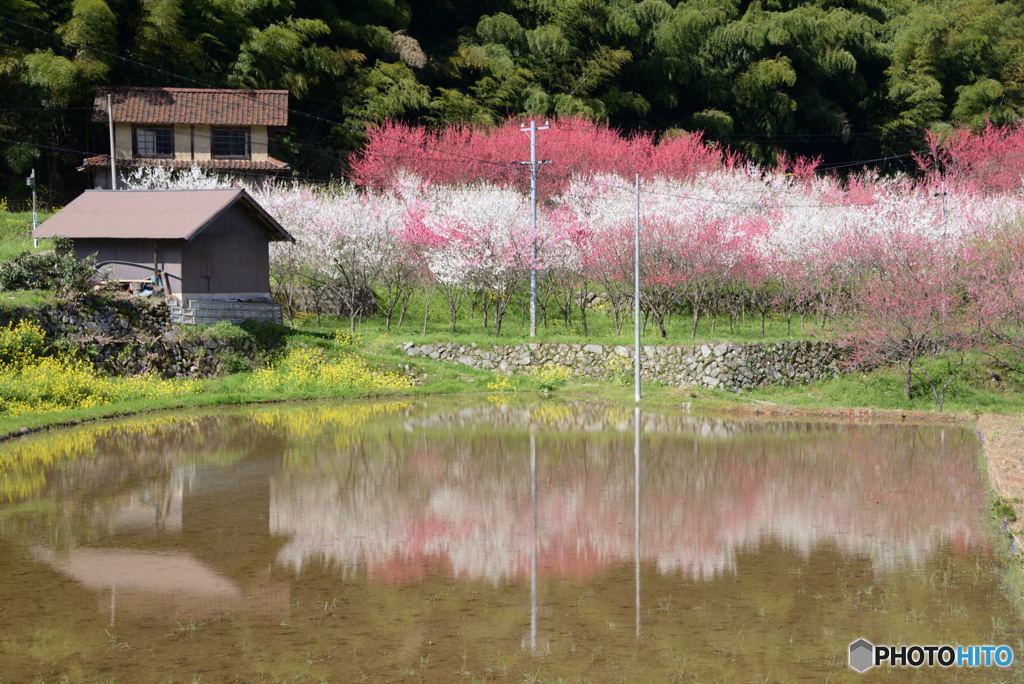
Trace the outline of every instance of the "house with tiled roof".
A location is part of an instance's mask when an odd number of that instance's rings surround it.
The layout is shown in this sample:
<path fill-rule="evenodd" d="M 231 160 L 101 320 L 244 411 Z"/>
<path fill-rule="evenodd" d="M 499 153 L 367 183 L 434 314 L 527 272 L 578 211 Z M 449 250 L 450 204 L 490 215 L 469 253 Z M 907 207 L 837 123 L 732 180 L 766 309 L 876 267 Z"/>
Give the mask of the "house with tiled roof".
<path fill-rule="evenodd" d="M 114 127 L 114 143 L 116 167 L 121 178 L 139 166 L 161 166 L 187 169 L 193 166 L 243 176 L 271 176 L 289 172 L 289 165 L 269 155 L 269 144 L 272 133 L 286 127 L 288 122 L 288 91 L 145 87 L 103 87 L 98 90 L 94 101 L 92 121 L 108 124 L 108 94 Z M 105 154 L 84 159 L 80 170 L 93 174 L 93 188 L 111 188 L 110 157 Z"/>

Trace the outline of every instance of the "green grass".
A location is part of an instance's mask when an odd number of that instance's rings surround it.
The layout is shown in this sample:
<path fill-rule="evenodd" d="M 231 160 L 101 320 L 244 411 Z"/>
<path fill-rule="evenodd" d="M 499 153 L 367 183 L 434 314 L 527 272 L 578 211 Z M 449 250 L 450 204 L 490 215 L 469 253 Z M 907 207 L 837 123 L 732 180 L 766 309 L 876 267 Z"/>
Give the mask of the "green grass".
<path fill-rule="evenodd" d="M 498 376 L 488 371 L 419 357 L 407 357 L 398 346 L 398 337 L 363 334 L 355 349 L 373 365 L 392 370 L 409 370 L 423 381 L 410 390 L 370 393 L 354 390 L 341 390 L 325 394 L 296 388 L 271 393 L 255 391 L 248 383 L 251 373 L 239 373 L 200 381 L 199 393 L 175 398 L 120 403 L 97 407 L 15 417 L 0 417 L 0 435 L 15 434 L 24 430 L 87 421 L 138 412 L 279 401 L 358 398 L 370 396 L 408 396 L 466 394 L 490 395 L 487 385 Z M 902 398 L 902 378 L 896 369 L 883 369 L 865 374 L 851 374 L 837 379 L 790 387 L 772 387 L 739 394 L 699 388 L 683 388 L 647 383 L 644 388 L 644 407 L 675 409 L 686 403 L 689 410 L 707 412 L 732 411 L 756 402 L 804 408 L 866 407 L 907 411 L 933 412 L 932 399 L 923 385 L 915 384 L 915 397 L 907 403 Z M 991 370 L 982 356 L 972 357 L 964 377 L 953 385 L 947 397 L 945 412 L 1018 412 L 1024 410 L 1022 380 L 1005 380 L 997 384 L 986 378 Z M 632 384 L 580 378 L 570 380 L 557 395 L 632 404 Z M 305 328 L 285 331 L 288 346 L 306 344 L 336 351 L 353 349 L 334 340 L 332 331 Z M 533 377 L 519 377 L 514 383 L 520 396 L 537 396 L 541 381 Z M 926 361 L 937 368 L 942 363 L 939 358 Z"/>
<path fill-rule="evenodd" d="M 33 247 L 33 242 L 31 236 L 32 217 L 31 212 L 12 212 L 0 211 L 0 261 L 7 260 L 24 251 L 43 251 L 51 248 L 51 240 L 40 240 L 38 247 Z M 40 223 L 51 215 L 51 212 L 45 212 L 39 211 L 38 218 Z"/>
<path fill-rule="evenodd" d="M 808 408 L 845 407 L 865 407 L 896 410 L 931 411 L 936 407 L 930 388 L 922 376 L 916 373 L 912 388 L 912 398 L 908 401 L 903 398 L 903 375 L 900 369 L 886 368 L 867 373 L 850 373 L 835 379 L 817 382 L 801 386 L 767 387 L 739 395 L 743 398 Z M 966 363 L 946 392 L 943 412 L 980 414 L 985 412 L 1004 413 L 1024 411 L 1024 379 L 996 369 L 988 358 L 980 354 L 974 354 L 967 357 Z M 919 365 L 935 376 L 948 377 L 946 356 L 922 359 Z"/>
<path fill-rule="evenodd" d="M 325 316 L 318 322 L 305 316 L 292 327 L 218 325 L 209 330 L 221 337 L 249 335 L 284 344 L 282 351 L 294 345 L 318 346 L 329 352 L 356 351 L 375 367 L 404 372 L 408 370 L 423 380 L 410 390 L 376 393 L 372 396 L 489 393 L 486 385 L 497 377 L 492 372 L 405 354 L 400 348 L 401 342 L 449 339 L 480 344 L 513 343 L 529 340 L 520 329 L 499 338 L 488 332 L 445 334 L 442 310 L 425 337 L 411 323 L 387 332 L 379 318 L 359 323 L 355 347 L 336 340 L 334 334 L 348 331 L 348 320 Z M 902 375 L 898 369 L 882 369 L 869 373 L 857 373 L 800 386 L 768 387 L 739 394 L 716 390 L 674 387 L 645 383 L 643 404 L 651 408 L 678 408 L 685 403 L 690 411 L 733 411 L 756 404 L 762 406 L 773 404 L 802 409 L 829 409 L 848 407 L 934 412 L 933 398 L 922 380 L 915 380 L 913 399 L 906 401 L 902 397 Z M 357 390 L 341 390 L 326 394 L 295 388 L 271 393 L 254 390 L 248 381 L 252 374 L 245 372 L 201 381 L 199 393 L 178 397 L 16 417 L 0 417 L 0 436 L 45 426 L 79 422 L 135 412 L 275 401 L 368 397 L 368 393 Z M 961 376 L 948 390 L 944 411 L 949 413 L 1024 412 L 1024 380 L 1002 372 L 998 381 L 992 378 L 997 372 L 987 358 L 979 354 L 969 357 Z M 572 378 L 557 394 L 632 404 L 631 383 Z M 543 341 L 630 343 L 626 336 L 583 336 L 549 328 L 539 339 Z M 737 326 L 736 335 L 725 338 L 740 341 L 760 340 L 759 321 L 749 320 Z M 519 393 L 537 392 L 541 387 L 537 377 L 520 377 L 514 384 Z M 943 358 L 923 361 L 933 373 L 946 368 Z M 686 344 L 692 342 L 686 334 L 667 343 Z M 647 334 L 645 343 L 661 343 L 660 338 Z M 195 334 L 192 328 L 183 328 L 183 334 Z M 775 320 L 776 331 L 786 324 Z"/>
<path fill-rule="evenodd" d="M 355 349 L 373 365 L 392 370 L 409 371 L 425 380 L 413 388 L 400 391 L 371 393 L 347 389 L 324 393 L 294 388 L 269 392 L 255 391 L 249 384 L 252 373 L 245 372 L 199 381 L 200 387 L 198 393 L 170 398 L 124 402 L 86 408 L 16 416 L 0 416 L 0 437 L 49 426 L 58 426 L 134 413 L 161 410 L 267 402 L 321 399 L 342 399 L 372 396 L 407 396 L 483 392 L 493 375 L 488 372 L 422 358 L 409 359 L 401 351 L 376 342 Z M 285 331 L 288 345 L 307 344 L 335 351 L 349 351 L 353 349 L 334 341 L 332 337 L 316 331 L 294 331 Z M 521 385 L 525 391 L 537 389 L 536 382 L 529 378 Z"/>
<path fill-rule="evenodd" d="M 389 331 L 382 316 L 378 315 L 356 323 L 356 332 L 371 337 L 386 334 L 401 341 L 429 342 L 446 341 L 483 345 L 492 344 L 516 344 L 526 342 L 550 342 L 612 344 L 633 344 L 633 326 L 631 312 L 623 317 L 621 331 L 616 333 L 612 313 L 604 307 L 588 311 L 588 328 L 585 336 L 577 311 L 573 312 L 570 323 L 565 323 L 553 302 L 549 303 L 547 318 L 538 313 L 538 337 L 529 338 L 528 299 L 524 296 L 514 298 L 505 317 L 501 335 L 495 334 L 492 313 L 485 328 L 480 305 L 472 306 L 468 300 L 462 303 L 457 318 L 456 331 L 452 331 L 447 302 L 436 293 L 431 297 L 425 335 L 423 331 L 425 295 L 415 294 L 401 326 L 397 325 L 397 314 Z M 642 334 L 643 344 L 677 344 L 684 345 L 728 341 L 747 343 L 829 337 L 829 329 L 822 330 L 809 318 L 801 328 L 800 318 L 794 317 L 788 324 L 783 317 L 771 317 L 766 321 L 765 337 L 761 335 L 759 315 L 751 314 L 731 323 L 728 317 L 719 316 L 713 330 L 711 319 L 702 317 L 699 322 L 697 337 L 691 337 L 691 317 L 685 314 L 671 317 L 666 325 L 668 336 L 662 339 L 654 322 L 648 322 Z M 349 329 L 350 319 L 329 315 L 317 317 L 305 314 L 293 323 L 306 329 L 330 332 L 339 329 Z"/>
<path fill-rule="evenodd" d="M 0 309 L 8 309 L 20 307 L 36 307 L 48 303 L 53 299 L 54 293 L 50 291 L 40 290 L 13 290 L 11 291 L 0 291 Z"/>

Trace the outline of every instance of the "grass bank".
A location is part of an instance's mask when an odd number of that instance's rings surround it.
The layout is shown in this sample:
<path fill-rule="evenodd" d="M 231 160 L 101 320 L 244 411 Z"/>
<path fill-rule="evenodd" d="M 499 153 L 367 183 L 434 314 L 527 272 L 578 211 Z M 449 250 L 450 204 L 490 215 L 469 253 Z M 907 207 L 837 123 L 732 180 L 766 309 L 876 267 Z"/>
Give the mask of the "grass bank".
<path fill-rule="evenodd" d="M 246 372 L 191 382 L 188 391 L 156 398 L 141 397 L 110 403 L 12 415 L 0 415 L 0 439 L 43 428 L 149 411 L 267 402 L 419 395 L 534 393 L 547 390 L 562 395 L 632 404 L 632 386 L 629 377 L 604 380 L 519 375 L 508 381 L 489 371 L 404 354 L 399 345 L 407 339 L 423 340 L 423 336 L 381 332 L 365 325 L 355 337 L 343 331 L 348 321 L 322 319 L 320 323 L 304 321 L 289 330 L 287 344 L 276 364 L 279 377 L 261 376 L 264 371 Z M 899 370 L 883 369 L 792 387 L 770 387 L 739 393 L 645 383 L 643 407 L 707 413 L 893 422 L 906 421 L 965 421 L 983 413 L 1024 414 L 1024 388 L 1019 380 L 997 376 L 983 356 L 971 357 L 962 377 L 949 388 L 944 413 L 936 413 L 927 387 L 920 381 L 910 402 L 902 400 L 902 379 Z M 415 383 L 389 383 L 387 373 L 415 378 Z M 321 379 L 329 375 L 319 363 L 331 362 L 336 383 Z M 932 373 L 941 373 L 944 359 L 928 359 Z M 314 351 L 296 355 L 287 364 L 282 361 L 297 349 Z M 366 375 L 379 372 L 385 376 Z"/>
<path fill-rule="evenodd" d="M 34 246 L 31 236 L 32 224 L 32 212 L 16 212 L 0 211 L 0 261 L 7 260 L 24 251 L 43 251 L 51 248 L 51 240 L 40 240 L 38 246 Z M 52 212 L 39 211 L 37 216 L 40 223 L 50 216 Z"/>
<path fill-rule="evenodd" d="M 1024 457 L 1024 415 L 1003 415 L 987 414 L 980 417 L 977 423 L 978 434 L 982 444 L 983 467 L 988 477 L 993 496 L 993 517 L 1000 530 L 1010 541 L 1006 578 L 1007 592 L 1018 610 L 1024 614 L 1024 519 Z"/>

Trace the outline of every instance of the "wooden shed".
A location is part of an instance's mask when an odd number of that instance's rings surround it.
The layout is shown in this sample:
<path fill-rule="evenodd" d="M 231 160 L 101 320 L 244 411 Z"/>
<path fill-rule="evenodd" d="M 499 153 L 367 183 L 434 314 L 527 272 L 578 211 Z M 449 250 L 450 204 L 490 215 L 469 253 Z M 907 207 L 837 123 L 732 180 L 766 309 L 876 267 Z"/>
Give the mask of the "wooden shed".
<path fill-rule="evenodd" d="M 96 253 L 98 263 L 116 279 L 128 283 L 158 279 L 172 305 L 172 315 L 180 322 L 206 323 L 221 320 L 267 319 L 280 320 L 280 312 L 270 299 L 269 272 L 269 241 L 294 240 L 244 189 L 198 190 L 86 191 L 39 227 L 37 237 L 66 237 L 72 239 L 76 255 L 80 258 Z"/>

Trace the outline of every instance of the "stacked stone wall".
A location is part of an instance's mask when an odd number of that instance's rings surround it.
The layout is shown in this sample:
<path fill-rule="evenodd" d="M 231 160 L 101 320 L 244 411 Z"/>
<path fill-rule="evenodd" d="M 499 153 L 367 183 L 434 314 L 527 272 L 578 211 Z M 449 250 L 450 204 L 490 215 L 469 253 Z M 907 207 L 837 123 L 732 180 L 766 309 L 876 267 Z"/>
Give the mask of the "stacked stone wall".
<path fill-rule="evenodd" d="M 64 353 L 71 353 L 107 373 L 117 375 L 152 373 L 165 377 L 207 377 L 251 369 L 263 363 L 278 345 L 243 334 L 223 334 L 217 328 L 185 331 L 172 326 L 169 307 L 162 301 L 127 297 L 83 296 L 34 307 L 22 307 L 0 310 L 0 327 L 25 319 L 33 321 L 46 331 L 48 341 L 53 348 Z"/>
<path fill-rule="evenodd" d="M 647 380 L 679 386 L 694 386 L 739 391 L 770 384 L 801 384 L 820 379 L 836 377 L 841 373 L 846 351 L 842 345 L 830 342 L 801 340 L 772 343 L 746 344 L 723 343 L 692 346 L 650 345 L 642 347 L 642 377 Z M 464 365 L 506 373 L 522 372 L 531 367 L 551 363 L 569 367 L 575 375 L 582 377 L 607 377 L 631 372 L 633 352 L 631 347 L 616 345 L 543 343 L 482 346 L 443 342 L 418 345 L 408 342 L 402 345 L 407 354 L 460 363 Z"/>

